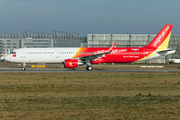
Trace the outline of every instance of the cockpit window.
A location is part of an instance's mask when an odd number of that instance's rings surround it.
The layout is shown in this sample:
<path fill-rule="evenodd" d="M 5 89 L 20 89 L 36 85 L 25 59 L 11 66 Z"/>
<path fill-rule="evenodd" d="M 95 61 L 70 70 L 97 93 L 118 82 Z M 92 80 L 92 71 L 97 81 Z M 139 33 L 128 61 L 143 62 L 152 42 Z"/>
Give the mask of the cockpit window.
<path fill-rule="evenodd" d="M 10 54 L 16 54 L 16 52 L 10 52 Z"/>

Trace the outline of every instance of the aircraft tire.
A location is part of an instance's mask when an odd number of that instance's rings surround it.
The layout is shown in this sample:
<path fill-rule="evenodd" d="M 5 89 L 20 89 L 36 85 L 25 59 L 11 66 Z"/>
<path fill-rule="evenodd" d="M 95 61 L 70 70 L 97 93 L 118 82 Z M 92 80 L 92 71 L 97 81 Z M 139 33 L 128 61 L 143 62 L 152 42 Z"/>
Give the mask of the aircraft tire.
<path fill-rule="evenodd" d="M 85 68 L 89 71 L 92 71 L 93 67 L 92 69 L 92 66 L 88 66 Z"/>
<path fill-rule="evenodd" d="M 25 67 L 22 67 L 21 70 L 24 71 L 26 70 Z"/>

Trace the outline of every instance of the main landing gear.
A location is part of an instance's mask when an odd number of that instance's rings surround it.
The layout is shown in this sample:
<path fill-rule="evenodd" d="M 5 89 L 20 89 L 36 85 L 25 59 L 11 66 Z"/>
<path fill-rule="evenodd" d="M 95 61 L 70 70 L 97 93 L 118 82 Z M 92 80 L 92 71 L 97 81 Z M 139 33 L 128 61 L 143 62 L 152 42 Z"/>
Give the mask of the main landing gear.
<path fill-rule="evenodd" d="M 92 69 L 92 66 L 88 66 L 87 64 L 86 70 L 91 71 L 92 71 L 93 67 Z"/>
<path fill-rule="evenodd" d="M 91 69 L 93 69 L 91 65 L 90 60 L 87 60 L 86 62 L 87 68 L 86 66 L 86 70 L 91 71 L 93 70 Z"/>
<path fill-rule="evenodd" d="M 21 69 L 23 71 L 25 71 L 27 69 L 25 68 L 26 64 L 24 62 L 23 65 Z"/>

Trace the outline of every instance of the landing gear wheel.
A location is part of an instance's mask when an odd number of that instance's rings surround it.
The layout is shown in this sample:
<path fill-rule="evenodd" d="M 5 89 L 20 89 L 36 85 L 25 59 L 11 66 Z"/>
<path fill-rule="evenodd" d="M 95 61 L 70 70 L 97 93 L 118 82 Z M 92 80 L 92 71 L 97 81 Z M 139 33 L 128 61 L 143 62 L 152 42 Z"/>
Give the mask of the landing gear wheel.
<path fill-rule="evenodd" d="M 92 71 L 93 68 L 91 66 L 87 66 L 86 68 L 88 71 Z"/>
<path fill-rule="evenodd" d="M 21 70 L 24 71 L 26 70 L 25 67 L 22 67 Z"/>

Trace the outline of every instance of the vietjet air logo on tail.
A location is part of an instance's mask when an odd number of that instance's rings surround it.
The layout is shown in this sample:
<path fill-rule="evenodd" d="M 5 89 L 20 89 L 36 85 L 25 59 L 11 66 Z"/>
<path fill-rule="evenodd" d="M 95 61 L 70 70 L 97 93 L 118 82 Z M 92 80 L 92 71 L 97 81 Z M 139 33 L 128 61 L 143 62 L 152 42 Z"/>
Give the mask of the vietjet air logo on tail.
<path fill-rule="evenodd" d="M 152 49 L 156 50 L 157 49 L 162 49 L 160 50 L 165 49 L 167 49 L 168 46 L 171 33 L 171 32 L 173 25 L 165 25 L 163 28 L 152 41 L 149 45 L 146 46 L 147 49 Z"/>
<path fill-rule="evenodd" d="M 167 31 L 168 31 L 169 27 L 170 26 L 167 26 L 158 37 L 154 43 L 153 44 L 154 47 L 157 47 L 157 44 L 161 42 L 161 40 L 164 36 Z"/>
<path fill-rule="evenodd" d="M 161 51 L 165 51 L 168 47 L 169 42 L 170 38 L 173 25 L 169 24 L 168 24 L 163 27 L 163 28 L 152 41 L 153 42 L 149 42 L 151 43 L 145 47 L 144 48 L 143 52 L 144 51 L 143 55 L 144 53 L 144 57 L 141 59 L 140 59 L 136 61 L 145 60 L 148 58 L 149 59 L 154 57 L 152 56 L 156 56 L 157 52 Z M 148 53 L 146 52 L 149 51 Z"/>

